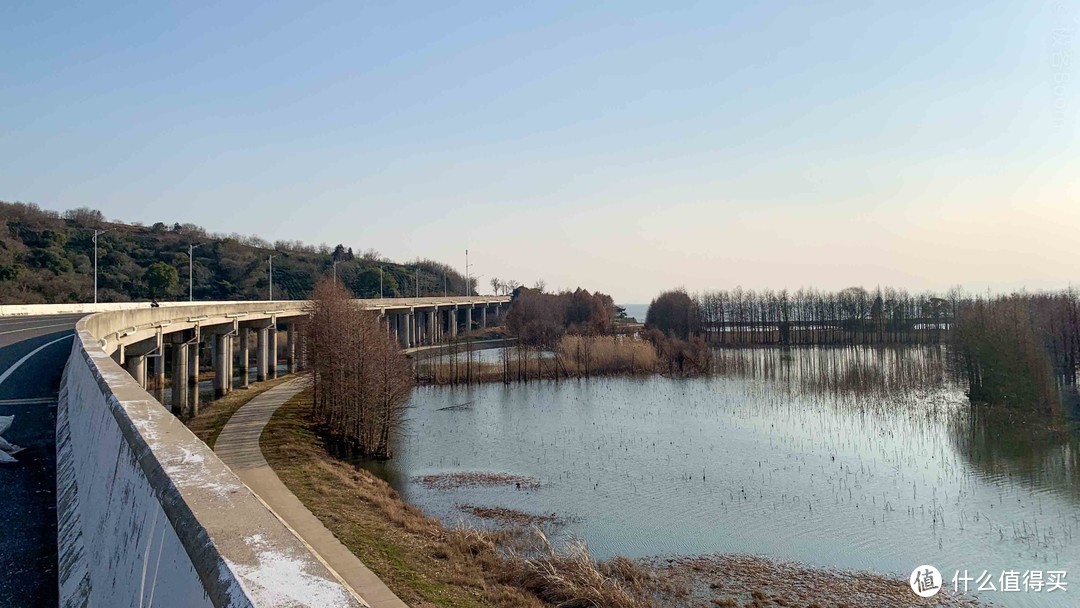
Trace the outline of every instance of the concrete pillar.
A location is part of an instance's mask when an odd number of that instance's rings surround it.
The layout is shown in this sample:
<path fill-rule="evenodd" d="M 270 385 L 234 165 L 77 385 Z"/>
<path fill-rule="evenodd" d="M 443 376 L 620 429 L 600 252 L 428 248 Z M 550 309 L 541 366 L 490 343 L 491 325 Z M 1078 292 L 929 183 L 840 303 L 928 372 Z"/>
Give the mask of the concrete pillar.
<path fill-rule="evenodd" d="M 465 332 L 470 332 L 472 329 L 472 315 L 473 309 L 471 304 L 465 308 L 465 323 L 464 328 Z"/>
<path fill-rule="evenodd" d="M 399 316 L 401 329 L 400 340 L 401 346 L 408 349 L 411 345 L 411 333 L 412 313 L 404 313 Z"/>
<path fill-rule="evenodd" d="M 436 312 L 433 310 L 427 313 L 427 322 L 426 320 L 428 334 L 426 343 L 429 345 L 435 344 L 436 340 L 437 327 L 436 318 Z"/>
<path fill-rule="evenodd" d="M 487 328 L 487 305 L 483 305 L 481 308 L 480 328 Z"/>
<path fill-rule="evenodd" d="M 262 382 L 268 380 L 269 331 L 268 327 L 258 328 L 257 352 L 256 356 L 257 362 L 257 381 Z"/>
<path fill-rule="evenodd" d="M 449 311 L 449 329 L 451 338 L 456 338 L 458 334 L 458 311 L 457 306 Z"/>
<path fill-rule="evenodd" d="M 228 337 L 224 334 L 217 334 L 213 336 L 214 341 L 213 354 L 213 366 L 215 375 L 214 382 L 214 393 L 216 398 L 220 398 L 225 396 L 227 392 L 226 385 L 226 380 L 228 372 L 227 359 L 228 361 L 226 341 Z"/>
<path fill-rule="evenodd" d="M 501 305 L 496 305 L 494 306 L 493 311 L 494 320 L 497 325 L 500 314 L 500 309 Z"/>
<path fill-rule="evenodd" d="M 287 325 L 287 359 L 288 373 L 295 374 L 297 370 L 296 354 L 297 322 L 292 322 Z"/>
<path fill-rule="evenodd" d="M 250 343 L 250 330 L 243 327 L 239 329 L 239 337 L 240 339 L 238 356 L 240 365 L 239 368 L 240 375 L 239 386 L 245 389 L 249 384 Z"/>
<path fill-rule="evenodd" d="M 158 352 L 157 356 L 152 357 L 154 386 L 155 391 L 163 391 L 165 384 L 165 348 L 163 343 Z"/>
<path fill-rule="evenodd" d="M 144 356 L 140 355 L 132 356 L 128 355 L 125 359 L 125 366 L 129 374 L 145 389 L 145 383 L 146 361 Z"/>
<path fill-rule="evenodd" d="M 196 335 L 196 341 L 189 345 L 188 350 L 189 357 L 188 370 L 189 383 L 193 385 L 197 385 L 199 381 L 199 368 L 200 362 L 199 358 L 200 344 Z"/>
<path fill-rule="evenodd" d="M 231 393 L 233 386 L 234 354 L 233 343 L 233 334 L 225 334 L 224 339 L 225 351 L 224 355 L 225 367 L 225 376 L 223 385 L 225 395 Z"/>
<path fill-rule="evenodd" d="M 172 351 L 173 356 L 172 367 L 171 397 L 173 414 L 179 415 L 186 410 L 188 398 L 188 364 L 189 360 L 188 345 L 182 341 L 183 334 L 181 334 L 181 341 L 173 342 Z"/>
<path fill-rule="evenodd" d="M 276 326 L 272 326 L 269 330 L 269 340 L 268 344 L 269 356 L 268 364 L 269 368 L 269 377 L 275 380 L 278 376 L 278 331 Z"/>

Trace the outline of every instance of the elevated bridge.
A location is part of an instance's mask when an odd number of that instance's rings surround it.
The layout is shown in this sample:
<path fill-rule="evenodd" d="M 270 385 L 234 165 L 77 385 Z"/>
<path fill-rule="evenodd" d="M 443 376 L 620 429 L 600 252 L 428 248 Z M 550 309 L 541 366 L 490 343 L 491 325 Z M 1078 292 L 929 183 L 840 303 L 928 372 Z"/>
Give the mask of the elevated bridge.
<path fill-rule="evenodd" d="M 351 588 L 256 496 L 173 414 L 198 412 L 198 380 L 201 353 L 208 351 L 214 371 L 214 392 L 221 396 L 248 382 L 251 367 L 257 380 L 297 369 L 298 321 L 308 313 L 305 301 L 242 302 L 164 303 L 156 309 L 145 303 L 0 306 L 0 320 L 38 328 L 33 337 L 49 348 L 70 348 L 59 383 L 55 433 L 57 589 L 60 606 L 211 606 L 220 607 L 369 606 L 360 592 Z M 452 297 L 360 300 L 361 307 L 379 313 L 384 329 L 405 348 L 439 343 L 471 328 L 488 326 L 507 308 L 509 297 Z M 167 384 L 171 387 L 168 409 L 159 401 Z M 34 351 L 21 360 L 33 362 Z"/>

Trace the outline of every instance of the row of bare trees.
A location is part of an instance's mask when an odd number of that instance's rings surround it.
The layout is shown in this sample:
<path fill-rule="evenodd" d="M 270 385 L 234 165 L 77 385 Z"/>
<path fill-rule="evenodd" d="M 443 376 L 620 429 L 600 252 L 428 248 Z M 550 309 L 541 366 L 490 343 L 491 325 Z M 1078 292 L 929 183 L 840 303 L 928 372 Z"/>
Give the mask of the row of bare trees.
<path fill-rule="evenodd" d="M 1014 294 L 989 298 L 963 299 L 958 306 L 953 342 L 967 378 L 973 400 L 1010 406 L 1031 408 L 1046 413 L 1056 410 L 1060 404 L 1055 378 L 1075 385 L 1080 361 L 1080 294 L 1073 290 L 1056 293 Z"/>
<path fill-rule="evenodd" d="M 679 363 L 696 350 L 687 350 L 684 343 L 700 340 L 712 345 L 755 345 L 898 344 L 951 342 L 968 381 L 971 400 L 1049 411 L 1057 406 L 1056 380 L 1076 384 L 1080 360 L 1080 293 L 1073 289 L 1059 292 L 1021 293 L 993 297 L 968 294 L 957 288 L 941 295 L 930 293 L 914 294 L 893 288 L 870 290 L 854 287 L 835 292 L 801 289 L 794 291 L 719 290 L 690 295 L 682 289 L 664 292 L 651 303 L 645 320 L 654 342 L 660 333 L 678 341 Z"/>
<path fill-rule="evenodd" d="M 831 293 L 806 287 L 796 291 L 739 289 L 708 291 L 691 295 L 682 290 L 665 292 L 651 303 L 645 323 L 670 335 L 684 339 L 699 335 L 708 343 L 738 345 L 761 344 L 859 344 L 939 342 L 946 335 L 961 295 L 959 290 L 952 290 L 943 298 L 932 293 L 912 294 L 903 290 L 888 288 L 869 291 L 858 286 Z"/>
<path fill-rule="evenodd" d="M 305 356 L 312 373 L 314 387 L 313 414 L 324 426 L 329 435 L 360 455 L 370 458 L 385 458 L 390 456 L 390 440 L 400 425 L 413 387 L 413 375 L 407 360 L 396 344 L 388 336 L 375 313 L 361 309 L 339 282 L 324 280 L 316 284 L 311 299 L 310 317 L 305 333 Z"/>

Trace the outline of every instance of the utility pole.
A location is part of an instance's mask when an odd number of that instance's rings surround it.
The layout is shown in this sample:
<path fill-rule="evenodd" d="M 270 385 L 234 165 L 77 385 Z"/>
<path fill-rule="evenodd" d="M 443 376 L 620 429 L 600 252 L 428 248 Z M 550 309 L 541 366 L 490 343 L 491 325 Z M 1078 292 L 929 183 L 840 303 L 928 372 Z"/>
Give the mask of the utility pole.
<path fill-rule="evenodd" d="M 447 276 L 445 270 L 444 273 L 444 298 L 446 298 L 448 294 L 447 287 Z"/>
<path fill-rule="evenodd" d="M 337 278 L 336 267 L 338 263 L 338 260 L 334 260 L 333 263 L 333 278 L 335 283 L 337 282 Z"/>
<path fill-rule="evenodd" d="M 379 286 L 380 284 L 379 291 L 379 298 L 382 299 L 383 297 L 383 280 L 384 268 L 380 265 Z"/>
<path fill-rule="evenodd" d="M 469 271 L 468 252 L 468 248 L 465 251 L 465 258 L 466 262 L 465 267 L 466 291 L 466 296 L 471 295 L 471 284 L 469 280 Z"/>
<path fill-rule="evenodd" d="M 416 268 L 415 271 L 415 278 L 414 278 L 416 298 L 420 298 L 419 285 L 419 268 Z"/>
<path fill-rule="evenodd" d="M 276 258 L 278 254 L 273 254 L 268 256 L 269 268 L 269 300 L 273 302 L 273 268 L 272 261 L 275 256 Z"/>
<path fill-rule="evenodd" d="M 188 250 L 189 258 L 189 302 L 193 302 L 193 249 L 202 246 L 202 243 L 198 244 L 189 244 L 189 252 Z"/>
<path fill-rule="evenodd" d="M 98 237 L 112 230 L 111 228 L 106 230 L 95 230 L 92 238 L 94 246 L 94 304 L 98 303 Z"/>

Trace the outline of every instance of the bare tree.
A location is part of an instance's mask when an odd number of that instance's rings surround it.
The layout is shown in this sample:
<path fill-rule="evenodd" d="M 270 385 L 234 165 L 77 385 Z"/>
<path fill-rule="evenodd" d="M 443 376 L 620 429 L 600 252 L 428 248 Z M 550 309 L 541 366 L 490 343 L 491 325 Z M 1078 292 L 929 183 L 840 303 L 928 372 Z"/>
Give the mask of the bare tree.
<path fill-rule="evenodd" d="M 314 401 L 313 414 L 323 422 L 332 436 L 363 456 L 373 458 L 389 458 L 391 438 L 400 425 L 414 380 L 407 360 L 390 338 L 375 313 L 362 310 L 339 283 L 324 279 L 316 285 L 311 298 L 309 326 L 303 334 L 314 385 Z"/>

